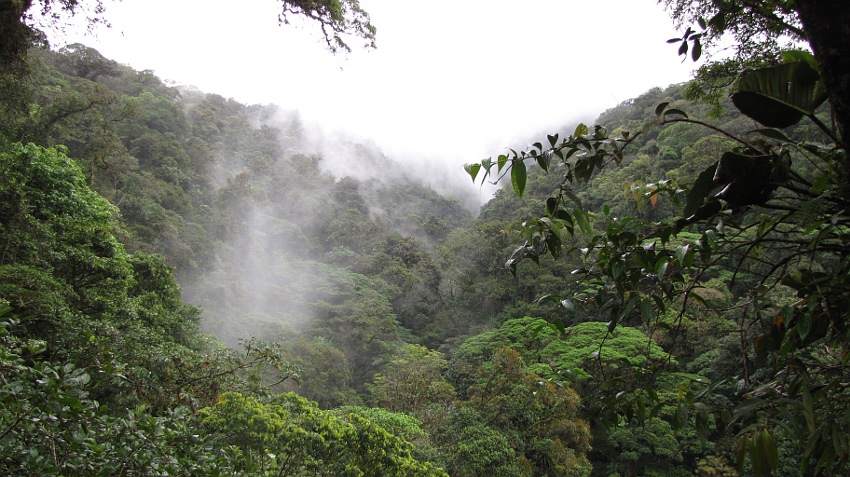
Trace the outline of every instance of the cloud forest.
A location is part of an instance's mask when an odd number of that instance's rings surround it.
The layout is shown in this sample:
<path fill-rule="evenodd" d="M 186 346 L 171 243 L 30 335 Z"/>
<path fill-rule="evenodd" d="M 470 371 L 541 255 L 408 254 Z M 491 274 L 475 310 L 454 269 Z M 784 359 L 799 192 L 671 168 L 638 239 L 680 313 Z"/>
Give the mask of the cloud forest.
<path fill-rule="evenodd" d="M 476 187 L 496 183 L 495 194 L 483 205 L 455 181 L 385 154 L 375 143 L 324 130 L 283 106 L 246 104 L 195 88 L 168 84 L 150 71 L 137 71 L 79 43 L 51 49 L 33 19 L 77 14 L 86 1 L 11 2 L 0 15 L 0 474 L 22 476 L 559 476 L 584 477 L 845 476 L 850 455 L 850 280 L 850 177 L 846 153 L 850 111 L 850 4 L 811 1 L 662 1 L 679 29 L 665 45 L 672 61 L 708 59 L 689 83 L 660 86 L 600 113 L 593 124 L 568 124 L 487 159 L 472 158 L 455 172 Z M 282 18 L 305 17 L 316 23 L 332 52 L 374 46 L 376 30 L 357 1 L 282 1 Z M 87 3 L 95 23 L 108 22 L 108 12 L 96 1 Z M 732 42 L 730 55 L 708 56 Z"/>

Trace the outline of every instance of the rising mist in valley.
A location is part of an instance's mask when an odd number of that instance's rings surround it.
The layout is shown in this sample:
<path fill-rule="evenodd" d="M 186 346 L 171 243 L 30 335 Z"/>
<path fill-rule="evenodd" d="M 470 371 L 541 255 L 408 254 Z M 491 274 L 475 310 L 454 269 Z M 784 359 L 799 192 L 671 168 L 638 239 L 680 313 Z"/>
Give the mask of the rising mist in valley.
<path fill-rule="evenodd" d="M 272 105 L 246 107 L 213 95 L 184 91 L 182 100 L 190 105 L 189 121 L 201 122 L 198 110 L 214 102 L 243 111 L 238 124 L 221 125 L 215 134 L 222 135 L 208 162 L 210 207 L 215 207 L 222 234 L 215 240 L 215 260 L 191 273 L 178 270 L 185 298 L 203 309 L 204 327 L 230 346 L 250 337 L 276 339 L 290 331 L 310 331 L 318 303 L 334 303 L 351 284 L 339 271 L 356 269 L 359 274 L 373 266 L 378 251 L 387 247 L 387 240 L 405 242 L 411 253 L 430 257 L 450 229 L 470 223 L 484 195 L 464 177 L 458 165 L 456 176 L 466 183 L 444 179 L 450 174 L 424 162 L 403 164 L 385 156 L 373 142 L 355 142 L 341 133 L 324 132 L 319 125 L 302 123 L 297 111 L 287 111 Z"/>
<path fill-rule="evenodd" d="M 10 350 L 2 360 L 1 441 L 18 447 L 3 463 L 25 459 L 34 468 L 62 468 L 38 440 L 50 434 L 52 450 L 80 441 L 67 454 L 71 466 L 103 459 L 120 467 L 145 454 L 166 474 L 184 464 L 204 475 L 263 475 L 274 473 L 346 475 L 355 467 L 378 477 L 387 465 L 427 477 L 482 475 L 603 477 L 613 475 L 733 475 L 735 445 L 684 404 L 712 381 L 720 405 L 742 398 L 726 377 L 735 375 L 743 352 L 739 311 L 759 282 L 722 264 L 699 271 L 683 299 L 669 291 L 674 308 L 654 314 L 663 301 L 646 291 L 696 263 L 696 251 L 724 231 L 720 225 L 704 235 L 686 228 L 641 241 L 636 237 L 678 214 L 690 198 L 669 184 L 708 180 L 717 158 L 756 125 L 723 99 L 718 124 L 728 135 L 656 114 L 659 102 L 704 118 L 717 111 L 686 98 L 684 84 L 652 89 L 601 114 L 595 131 L 572 119 L 494 146 L 492 163 L 475 156 L 456 163 L 456 150 L 435 155 L 428 130 L 415 131 L 429 147 L 393 144 L 391 155 L 378 142 L 338 127 L 328 128 L 287 105 L 248 104 L 191 87 L 178 87 L 75 43 L 59 51 L 32 49 L 26 79 L 0 75 L 0 81 L 21 97 L 0 96 L 8 105 L 0 138 L 0 220 L 0 318 L 0 342 Z M 542 150 L 575 132 L 574 164 L 620 143 L 629 147 L 582 170 Z M 498 155 L 528 150 L 536 153 L 495 167 L 481 180 Z M 801 126 L 786 134 L 826 142 L 830 139 Z M 480 163 L 483 170 L 471 181 L 461 162 Z M 785 281 L 769 293 L 791 303 Z M 766 373 L 768 360 L 758 355 L 747 365 Z M 784 316 L 766 307 L 768 330 Z M 89 445 L 116 436 L 127 446 Z M 617 287 L 628 280 L 641 290 L 623 294 Z M 797 469 L 800 458 L 789 453 L 781 463 Z M 600 259 L 602 251 L 621 246 L 632 248 Z M 610 269 L 620 282 L 592 277 Z M 793 447 L 790 437 L 777 435 L 778 446 Z"/>

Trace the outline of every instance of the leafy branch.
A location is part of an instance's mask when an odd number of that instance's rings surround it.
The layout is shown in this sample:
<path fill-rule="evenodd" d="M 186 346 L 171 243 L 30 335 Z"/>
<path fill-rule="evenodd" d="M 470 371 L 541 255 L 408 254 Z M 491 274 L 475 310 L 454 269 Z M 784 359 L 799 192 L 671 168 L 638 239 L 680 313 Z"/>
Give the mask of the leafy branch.
<path fill-rule="evenodd" d="M 519 232 L 525 243 L 514 251 L 505 264 L 515 274 L 520 261 L 579 250 L 588 265 L 573 272 L 579 292 L 548 296 L 569 308 L 577 306 L 608 314 L 608 336 L 621 324 L 634 321 L 658 325 L 672 304 L 679 304 L 673 324 L 680 334 L 691 299 L 702 300 L 694 292 L 706 271 L 731 267 L 734 281 L 742 272 L 759 278 L 750 298 L 749 323 L 742 318 L 739 329 L 744 357 L 742 394 L 751 386 L 784 389 L 781 398 L 772 397 L 769 405 L 788 413 L 834 412 L 813 402 L 806 388 L 815 376 L 795 361 L 797 353 L 811 353 L 816 342 L 850 349 L 847 333 L 850 305 L 850 266 L 846 202 L 847 178 L 832 165 L 846 156 L 841 146 L 821 147 L 792 140 L 779 130 L 808 119 L 836 144 L 842 144 L 837 133 L 824 125 L 814 113 L 828 98 L 811 57 L 797 51 L 784 56 L 788 62 L 747 72 L 739 79 L 732 101 L 740 112 L 767 127 L 753 132 L 758 136 L 744 139 L 662 102 L 656 109 L 654 127 L 683 123 L 698 125 L 733 141 L 738 146 L 725 151 L 691 183 L 680 188 L 673 183 L 659 183 L 647 192 L 653 199 L 664 192 L 681 208 L 683 214 L 651 225 L 635 217 L 616 220 L 605 211 L 600 215 L 584 207 L 571 187 L 585 184 L 603 169 L 622 164 L 627 146 L 639 135 L 610 135 L 604 127 L 579 125 L 573 134 L 558 143 L 558 135 L 547 136 L 549 148 L 535 142 L 529 150 L 511 153 L 464 166 L 473 181 L 487 179 L 495 170 L 498 182 L 509 175 L 514 193 L 523 198 L 527 180 L 527 160 L 547 173 L 557 168 L 564 178 L 558 190 L 546 200 L 546 216 L 524 221 Z M 776 442 L 765 413 L 769 406 L 753 406 L 744 399 L 730 424 L 742 425 L 738 449 L 748 456 L 755 474 L 766 475 L 776 468 Z M 840 444 L 811 426 L 804 458 L 850 454 L 850 444 Z M 792 168 L 792 151 L 800 151 L 822 167 L 818 169 L 831 182 L 817 185 Z M 773 353 L 775 363 L 773 377 L 754 379 L 749 368 L 748 348 L 761 357 Z M 699 58 L 701 34 L 689 29 L 681 39 L 680 53 Z M 850 376 L 845 366 L 818 368 L 817 380 L 842 382 Z M 792 289 L 799 299 L 789 306 L 773 303 L 769 295 L 781 285 Z M 697 240 L 680 237 L 687 230 L 701 230 Z M 579 232 L 587 239 L 584 248 L 574 243 Z M 764 331 L 752 333 L 749 327 L 762 326 Z M 772 312 L 777 317 L 771 322 L 764 317 Z M 630 408 L 612 404 L 611 410 Z M 564 332 L 564 324 L 552 325 Z"/>

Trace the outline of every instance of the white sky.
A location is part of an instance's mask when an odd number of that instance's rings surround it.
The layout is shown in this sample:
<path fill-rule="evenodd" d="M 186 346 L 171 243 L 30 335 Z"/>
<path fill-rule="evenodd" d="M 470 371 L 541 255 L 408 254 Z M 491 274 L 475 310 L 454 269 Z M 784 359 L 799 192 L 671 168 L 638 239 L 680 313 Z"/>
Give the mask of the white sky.
<path fill-rule="evenodd" d="M 378 50 L 364 51 L 352 40 L 353 53 L 334 56 L 326 49 L 318 27 L 311 24 L 278 26 L 279 3 L 274 0 L 125 0 L 119 3 L 105 1 L 111 29 L 99 28 L 94 36 L 53 37 L 54 45 L 80 40 L 108 57 L 138 69 L 151 69 L 160 77 L 248 103 L 275 103 L 286 109 L 298 109 L 305 119 L 375 141 L 391 158 L 434 157 L 462 172 L 461 164 L 501 153 L 504 146 L 514 146 L 516 138 L 540 137 L 579 119 L 590 122 L 601 112 L 654 86 L 662 87 L 687 80 L 694 65 L 676 56 L 676 46 L 664 42 L 678 33 L 661 7 L 651 0 L 360 0 L 378 29 Z"/>

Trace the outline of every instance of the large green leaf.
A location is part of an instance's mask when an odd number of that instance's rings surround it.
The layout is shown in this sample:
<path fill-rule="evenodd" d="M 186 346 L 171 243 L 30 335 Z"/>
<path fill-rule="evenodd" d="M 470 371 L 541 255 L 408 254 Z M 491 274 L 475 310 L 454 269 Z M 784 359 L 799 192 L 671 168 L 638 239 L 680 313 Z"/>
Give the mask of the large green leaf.
<path fill-rule="evenodd" d="M 717 187 L 713 180 L 718 163 L 714 163 L 701 172 L 688 193 L 686 205 L 683 212 L 685 218 L 689 217 L 695 213 L 703 204 L 705 199 L 711 191 Z"/>
<path fill-rule="evenodd" d="M 522 197 L 526 186 L 527 178 L 527 168 L 522 158 L 513 159 L 513 164 L 511 174 L 512 184 L 514 191 L 518 197 Z"/>
<path fill-rule="evenodd" d="M 733 103 L 741 112 L 766 126 L 782 128 L 794 125 L 805 115 L 813 115 L 815 109 L 827 99 L 827 94 L 821 82 L 819 73 L 803 60 L 755 70 L 744 75 L 738 85 L 738 91 L 732 95 Z"/>

